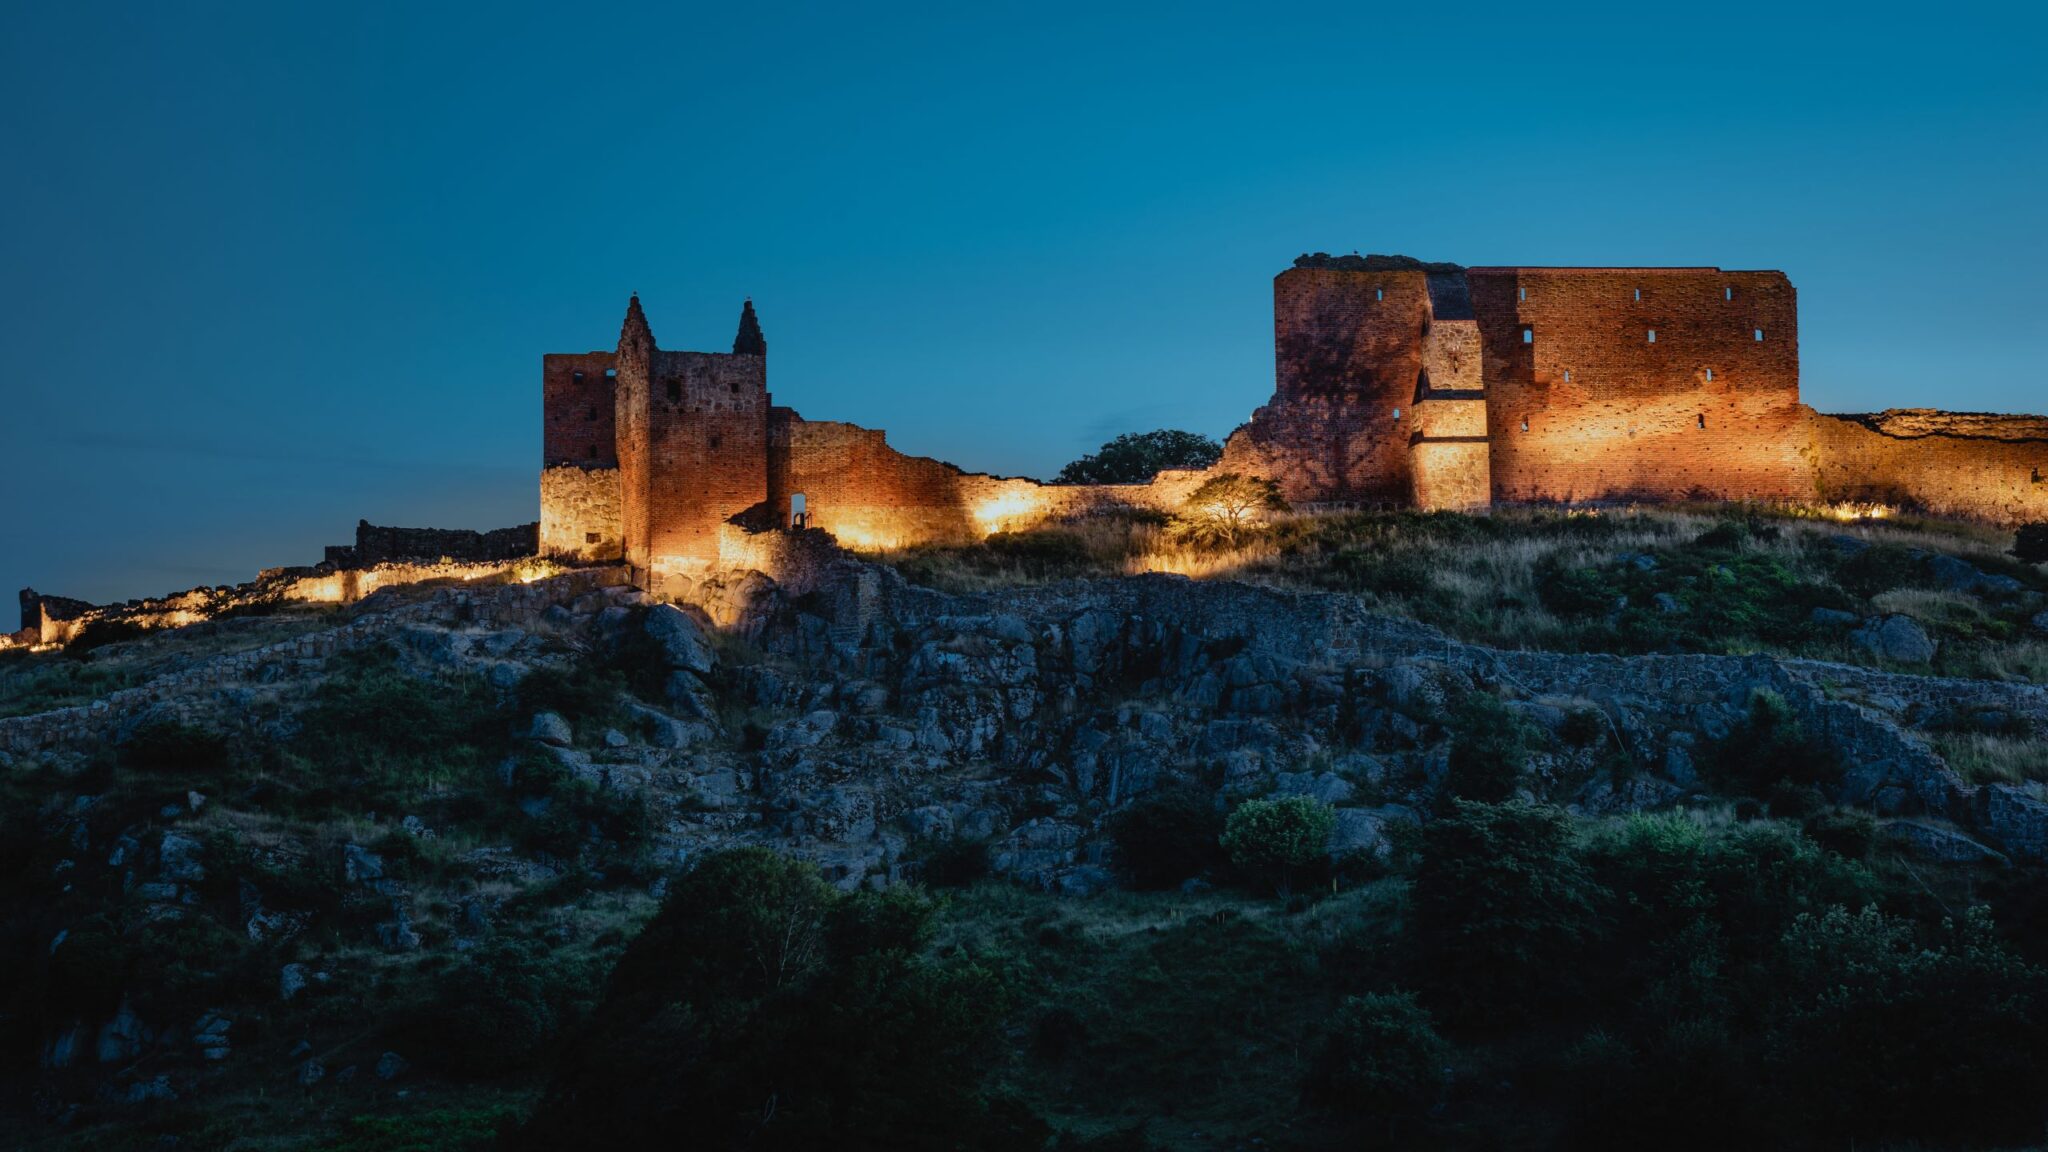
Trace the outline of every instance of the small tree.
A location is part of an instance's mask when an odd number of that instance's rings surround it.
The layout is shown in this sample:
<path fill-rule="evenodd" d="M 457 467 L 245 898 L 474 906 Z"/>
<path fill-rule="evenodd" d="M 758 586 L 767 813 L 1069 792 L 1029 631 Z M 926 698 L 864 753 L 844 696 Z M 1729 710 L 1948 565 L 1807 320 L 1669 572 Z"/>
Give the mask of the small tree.
<path fill-rule="evenodd" d="M 1220 459 L 1222 448 L 1214 439 L 1194 433 L 1177 430 L 1158 430 L 1152 432 L 1123 434 L 1105 444 L 1097 453 L 1084 456 L 1066 465 L 1055 479 L 1060 484 L 1140 484 L 1149 482 L 1163 469 L 1206 469 Z"/>
<path fill-rule="evenodd" d="M 1200 544 L 1220 544 L 1234 549 L 1261 524 L 1269 513 L 1287 510 L 1287 504 L 1279 494 L 1277 482 L 1263 478 L 1233 473 L 1223 473 L 1204 482 L 1188 496 L 1173 524 L 1174 534 L 1181 539 Z"/>
<path fill-rule="evenodd" d="M 1407 991 L 1348 997 L 1340 1005 L 1309 1085 L 1316 1096 L 1333 1106 L 1353 1113 L 1386 1118 L 1390 1126 L 1399 1119 L 1426 1111 L 1442 1090 L 1450 1049 L 1435 1028 L 1431 1014 Z"/>
<path fill-rule="evenodd" d="M 1307 795 L 1276 798 L 1250 800 L 1238 806 L 1227 818 L 1221 842 L 1233 865 L 1282 886 L 1324 861 L 1327 841 L 1336 819 L 1332 807 Z"/>

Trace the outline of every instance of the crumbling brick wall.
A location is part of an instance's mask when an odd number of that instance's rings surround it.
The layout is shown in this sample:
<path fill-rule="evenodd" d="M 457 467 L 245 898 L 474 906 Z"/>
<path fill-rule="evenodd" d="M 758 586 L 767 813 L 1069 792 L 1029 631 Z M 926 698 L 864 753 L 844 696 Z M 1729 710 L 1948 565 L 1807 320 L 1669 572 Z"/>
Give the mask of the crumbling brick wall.
<path fill-rule="evenodd" d="M 1941 412 L 1917 408 L 1857 416 L 1814 415 L 1811 424 L 1821 499 L 1894 504 L 1946 515 L 2009 524 L 2048 520 L 2048 418 Z"/>
<path fill-rule="evenodd" d="M 1422 368 L 1422 335 L 1430 315 L 1428 275 L 1421 265 L 1385 268 L 1296 267 L 1280 274 L 1274 281 L 1275 391 L 1273 398 L 1228 438 L 1218 470 L 1259 475 L 1275 480 L 1289 502 L 1408 503 L 1411 493 L 1409 441 L 1414 428 L 1413 403 Z"/>

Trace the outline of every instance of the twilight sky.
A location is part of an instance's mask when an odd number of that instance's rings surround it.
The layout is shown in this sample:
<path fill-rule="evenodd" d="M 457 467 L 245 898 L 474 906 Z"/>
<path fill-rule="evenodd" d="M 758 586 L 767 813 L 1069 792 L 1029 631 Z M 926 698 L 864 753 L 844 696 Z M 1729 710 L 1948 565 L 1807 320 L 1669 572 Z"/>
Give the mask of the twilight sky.
<path fill-rule="evenodd" d="M 1221 437 L 1272 390 L 1270 278 L 1306 250 L 1389 252 L 1474 264 L 1700 264 L 1786 270 L 1800 291 L 1804 396 L 1825 411 L 1918 406 L 2047 411 L 2048 18 L 2017 2 L 1855 6 L 1804 16 L 1801 4 L 1632 4 L 1560 18 L 1530 4 L 1177 4 L 1107 13 L 1105 4 L 655 4 L 636 11 L 599 5 L 121 4 L 11 4 L 0 46 L 0 507 L 0 628 L 18 586 L 102 600 L 240 580 L 349 540 L 355 521 L 484 529 L 536 518 L 541 353 L 611 348 L 629 291 L 639 290 L 663 347 L 725 350 L 747 294 L 768 332 L 771 392 L 806 415 L 885 427 L 898 448 L 988 470 L 1043 475 L 1117 432 L 1177 425 Z"/>

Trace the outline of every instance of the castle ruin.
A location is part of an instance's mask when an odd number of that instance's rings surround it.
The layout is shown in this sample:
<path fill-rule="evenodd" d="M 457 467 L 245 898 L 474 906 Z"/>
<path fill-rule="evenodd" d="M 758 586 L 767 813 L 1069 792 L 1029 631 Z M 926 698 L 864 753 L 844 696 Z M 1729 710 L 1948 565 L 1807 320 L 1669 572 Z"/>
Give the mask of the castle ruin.
<path fill-rule="evenodd" d="M 1906 410 L 1846 416 L 1822 415 L 1800 402 L 1796 292 L 1783 272 L 1685 268 L 1458 267 L 1390 256 L 1305 256 L 1274 279 L 1276 392 L 1230 437 L 1214 470 L 1270 477 L 1293 504 L 1477 510 L 1496 505 L 1698 500 L 1875 503 L 2003 524 L 2048 519 L 2048 418 Z M 880 548 L 967 539 L 1110 505 L 1174 508 L 1207 474 L 1169 471 L 1145 486 L 1060 486 L 980 474 L 890 449 L 881 430 L 806 420 L 767 391 L 767 344 L 750 301 L 745 305 L 731 354 L 660 350 L 636 295 L 615 350 L 543 357 L 544 455 L 540 549 L 551 557 L 628 563 L 639 582 L 658 591 L 672 578 L 739 566 L 760 550 L 763 530 L 816 526 L 854 547 Z"/>

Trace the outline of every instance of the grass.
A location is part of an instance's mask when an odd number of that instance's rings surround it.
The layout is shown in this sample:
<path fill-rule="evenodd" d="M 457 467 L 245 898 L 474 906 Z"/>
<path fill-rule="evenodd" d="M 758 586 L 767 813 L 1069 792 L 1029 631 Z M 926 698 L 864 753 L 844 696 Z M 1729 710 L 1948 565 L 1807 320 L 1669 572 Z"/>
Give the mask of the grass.
<path fill-rule="evenodd" d="M 1949 766 L 1971 783 L 2007 783 L 2048 782 L 2048 738 L 1976 732 L 1941 732 L 1932 734 L 1930 741 Z"/>
<path fill-rule="evenodd" d="M 1763 653 L 1872 664 L 1879 659 L 1847 641 L 1848 626 L 1814 622 L 1814 610 L 1913 616 L 1941 643 L 1932 670 L 1940 674 L 2048 683 L 2048 645 L 2027 638 L 2028 621 L 2048 587 L 2042 571 L 2009 558 L 2010 535 L 1977 525 L 1907 518 L 1837 521 L 1825 510 L 1757 505 L 1619 507 L 1590 512 L 1518 507 L 1485 515 L 1336 512 L 1279 515 L 1240 548 L 1204 547 L 1178 539 L 1157 515 L 1106 515 L 993 536 L 976 545 L 923 547 L 882 556 L 914 581 L 949 591 L 976 591 L 1062 579 L 1160 572 L 1355 595 L 1370 610 L 1436 625 L 1460 639 L 1501 647 L 1551 651 Z M 1991 574 L 2014 576 L 2027 587 L 2019 596 L 1983 598 L 1940 588 L 1927 563 L 1934 553 L 1958 557 Z"/>

